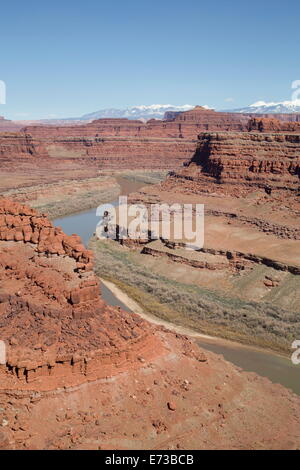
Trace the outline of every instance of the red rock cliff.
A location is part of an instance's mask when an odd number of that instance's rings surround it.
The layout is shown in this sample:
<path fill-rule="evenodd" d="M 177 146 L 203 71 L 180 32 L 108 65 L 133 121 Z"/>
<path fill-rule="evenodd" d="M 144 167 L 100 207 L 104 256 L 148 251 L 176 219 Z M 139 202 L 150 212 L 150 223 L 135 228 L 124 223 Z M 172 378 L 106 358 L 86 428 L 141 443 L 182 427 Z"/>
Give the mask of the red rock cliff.
<path fill-rule="evenodd" d="M 136 315 L 129 316 L 117 309 L 106 306 L 100 295 L 99 283 L 92 270 L 93 262 L 92 253 L 84 248 L 78 235 L 67 236 L 58 228 L 53 227 L 46 217 L 27 207 L 2 199 L 0 206 L 0 338 L 7 345 L 7 360 L 5 365 L 0 366 L 0 380 L 12 385 L 17 381 L 29 382 L 38 379 L 43 384 L 57 384 L 61 377 L 64 383 L 71 382 L 87 375 L 100 377 L 125 364 L 151 343 L 150 330 Z"/>
<path fill-rule="evenodd" d="M 222 183 L 263 188 L 297 191 L 299 183 L 300 169 L 300 158 L 299 154 L 300 144 L 300 135 L 294 134 L 268 134 L 246 133 L 218 133 L 203 133 L 199 135 L 199 141 L 196 153 L 187 166 L 177 176 L 196 181 L 211 181 L 218 184 Z"/>
<path fill-rule="evenodd" d="M 270 132 L 291 132 L 300 133 L 300 122 L 295 121 L 293 122 L 283 121 L 275 118 L 265 118 L 258 117 L 250 119 L 248 126 L 249 131 Z"/>

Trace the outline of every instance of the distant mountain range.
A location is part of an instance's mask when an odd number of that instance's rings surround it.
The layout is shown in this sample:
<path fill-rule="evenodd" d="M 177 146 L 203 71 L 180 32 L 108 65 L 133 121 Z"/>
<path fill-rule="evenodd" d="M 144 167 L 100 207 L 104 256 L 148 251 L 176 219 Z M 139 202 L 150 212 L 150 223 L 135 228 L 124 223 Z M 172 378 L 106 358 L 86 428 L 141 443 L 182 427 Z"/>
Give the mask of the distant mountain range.
<path fill-rule="evenodd" d="M 84 115 L 79 119 L 84 120 L 93 120 L 103 118 L 123 118 L 144 120 L 155 119 L 163 119 L 165 112 L 170 111 L 183 112 L 191 109 L 195 106 L 186 104 L 187 105 L 178 106 L 167 104 L 156 104 L 148 106 L 144 105 L 136 106 L 132 107 L 128 107 L 124 109 L 117 109 L 113 108 L 100 110 L 89 114 Z"/>
<path fill-rule="evenodd" d="M 227 112 L 246 113 L 270 114 L 275 114 L 296 113 L 300 113 L 300 99 L 293 101 L 271 102 L 258 101 L 247 107 L 241 108 L 236 109 L 226 110 Z"/>
<path fill-rule="evenodd" d="M 97 119 L 110 118 L 123 118 L 147 121 L 151 119 L 163 119 L 166 112 L 184 112 L 194 108 L 195 105 L 185 105 L 157 104 L 151 105 L 144 105 L 129 107 L 124 109 L 110 108 L 104 109 L 78 117 L 72 118 L 50 119 L 15 121 L 15 125 L 22 126 L 33 124 L 41 124 L 62 125 L 87 123 Z M 293 101 L 269 102 L 259 101 L 243 108 L 221 110 L 224 112 L 239 113 L 270 114 L 277 114 L 300 113 L 300 99 Z M 2 120 L 0 124 L 1 128 L 13 126 L 10 122 Z M 211 109 L 206 104 L 202 108 Z"/>
<path fill-rule="evenodd" d="M 168 104 L 155 104 L 151 105 L 144 105 L 129 107 L 124 109 L 110 108 L 104 109 L 75 118 L 57 120 L 53 119 L 49 120 L 43 120 L 42 122 L 62 124 L 72 123 L 90 122 L 94 120 L 105 118 L 123 118 L 140 120 L 145 121 L 152 119 L 163 119 L 166 112 L 183 112 L 194 108 L 194 105 L 190 105 L 188 104 L 179 106 Z M 295 101 L 269 102 L 259 101 L 247 107 L 235 109 L 226 110 L 227 112 L 242 113 L 273 114 L 296 113 L 300 113 L 300 100 Z M 209 108 L 206 104 L 202 107 L 209 109 Z"/>

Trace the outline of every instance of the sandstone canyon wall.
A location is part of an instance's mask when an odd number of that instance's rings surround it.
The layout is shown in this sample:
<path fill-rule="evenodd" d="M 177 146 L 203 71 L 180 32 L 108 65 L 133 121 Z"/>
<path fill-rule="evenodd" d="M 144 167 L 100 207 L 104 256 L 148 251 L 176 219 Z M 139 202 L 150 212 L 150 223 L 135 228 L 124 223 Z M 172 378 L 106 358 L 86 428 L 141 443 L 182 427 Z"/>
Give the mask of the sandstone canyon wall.
<path fill-rule="evenodd" d="M 249 123 L 249 116 L 231 113 L 223 113 L 205 109 L 199 106 L 192 110 L 175 115 L 172 120 L 151 120 L 146 123 L 141 121 L 124 119 L 101 119 L 85 125 L 47 126 L 28 126 L 19 133 L 13 134 L 0 133 L 0 155 L 3 166 L 13 158 L 33 157 L 47 159 L 51 159 L 62 161 L 69 161 L 105 169 L 136 168 L 146 169 L 153 168 L 174 169 L 179 167 L 191 158 L 196 149 L 198 135 L 203 132 L 244 132 L 253 131 L 266 132 L 270 131 L 295 132 L 299 131 L 298 123 L 294 123 L 254 118 Z"/>
<path fill-rule="evenodd" d="M 298 121 L 291 122 L 277 119 L 275 118 L 265 118 L 257 117 L 255 118 L 251 118 L 248 124 L 249 131 L 270 132 L 285 132 L 300 133 L 300 122 Z"/>
<path fill-rule="evenodd" d="M 135 314 L 123 311 L 117 307 L 108 307 L 101 298 L 98 281 L 92 270 L 93 254 L 85 249 L 76 235 L 68 236 L 49 222 L 46 217 L 25 206 L 0 198 L 0 337 L 7 349 L 6 359 L 0 366 L 0 404 L 1 412 L 0 449 L 152 449 L 247 448 L 286 448 L 295 449 L 299 447 L 300 399 L 287 390 L 253 374 L 243 372 L 219 356 L 204 351 L 187 337 L 150 324 Z"/>
<path fill-rule="evenodd" d="M 139 121 L 123 119 L 101 119 L 86 125 L 76 126 L 30 126 L 24 129 L 25 133 L 30 135 L 42 155 L 46 155 L 52 158 L 84 160 L 92 165 L 96 165 L 101 168 L 155 168 L 172 169 L 182 166 L 183 162 L 189 160 L 195 151 L 198 133 L 205 130 L 246 131 L 248 120 L 238 115 L 215 112 L 198 107 L 191 111 L 177 116 L 173 121 L 167 121 L 151 120 L 146 123 Z"/>
<path fill-rule="evenodd" d="M 300 237 L 300 210 L 299 193 L 300 161 L 300 134 L 295 132 L 259 132 L 254 130 L 250 132 L 200 132 L 197 149 L 193 157 L 183 167 L 170 172 L 165 181 L 157 185 L 143 189 L 130 197 L 130 202 L 140 204 L 193 204 L 194 215 L 196 211 L 195 204 L 204 204 L 204 246 L 194 253 L 186 253 L 182 247 L 191 243 L 182 233 L 179 239 L 172 232 L 158 240 L 147 240 L 141 248 L 140 262 L 148 265 L 155 274 L 164 278 L 166 288 L 172 281 L 177 294 L 179 306 L 173 305 L 180 313 L 192 300 L 184 297 L 184 288 L 180 296 L 181 282 L 197 290 L 198 294 L 191 309 L 184 319 L 181 314 L 177 315 L 185 326 L 190 324 L 190 318 L 201 328 L 206 328 L 201 319 L 217 324 L 223 332 L 224 337 L 239 338 L 244 335 L 244 341 L 250 344 L 259 344 L 287 352 L 299 327 Z M 198 298 L 203 302 L 207 295 L 208 309 L 197 304 Z M 209 334 L 214 334 L 209 326 L 205 331 Z M 221 303 L 217 307 L 216 295 Z M 278 319 L 282 324 L 274 327 Z M 149 254 L 153 259 L 145 259 Z"/>
<path fill-rule="evenodd" d="M 273 191 L 282 191 L 282 196 L 286 191 L 296 196 L 299 190 L 300 162 L 299 150 L 300 146 L 300 135 L 296 134 L 235 133 L 214 132 L 200 134 L 198 146 L 195 154 L 185 168 L 174 176 L 194 181 L 211 183 L 216 186 L 223 184 L 238 195 L 249 187 L 262 189 L 269 193 Z"/>

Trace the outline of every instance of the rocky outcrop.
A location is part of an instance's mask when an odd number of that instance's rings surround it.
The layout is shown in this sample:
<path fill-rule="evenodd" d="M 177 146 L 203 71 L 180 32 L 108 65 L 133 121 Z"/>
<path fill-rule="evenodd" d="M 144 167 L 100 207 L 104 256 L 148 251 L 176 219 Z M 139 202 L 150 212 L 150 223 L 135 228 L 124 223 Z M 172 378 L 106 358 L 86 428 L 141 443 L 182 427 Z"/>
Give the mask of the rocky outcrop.
<path fill-rule="evenodd" d="M 150 255 L 154 257 L 164 257 L 170 259 L 174 262 L 188 265 L 199 269 L 218 270 L 230 270 L 233 272 L 238 272 L 247 268 L 251 269 L 253 264 L 261 264 L 272 268 L 279 271 L 288 272 L 295 275 L 300 275 L 300 267 L 296 265 L 288 264 L 269 258 L 260 256 L 256 254 L 237 252 L 239 251 L 218 250 L 210 248 L 203 248 L 198 252 L 194 252 L 192 256 L 180 248 L 176 249 L 173 247 L 175 243 L 168 240 L 163 241 L 165 246 L 157 244 L 153 242 L 143 247 L 141 253 Z"/>
<path fill-rule="evenodd" d="M 69 236 L 65 235 L 61 229 L 53 226 L 44 214 L 40 215 L 34 210 L 27 207 L 3 198 L 0 202 L 0 241 L 13 241 L 29 243 L 33 244 L 38 253 L 44 253 L 47 255 L 57 255 L 68 256 L 74 259 L 78 270 L 91 271 L 93 256 L 91 252 L 85 249 L 77 235 Z"/>
<path fill-rule="evenodd" d="M 0 339 L 5 342 L 7 349 L 7 357 L 6 364 L 0 367 L 1 382 L 17 386 L 18 381 L 26 383 L 40 379 L 40 386 L 55 386 L 63 375 L 64 383 L 87 376 L 100 376 L 112 369 L 126 363 L 130 357 L 147 348 L 151 337 L 146 334 L 148 330 L 138 317 L 125 318 L 125 314 L 117 309 L 107 307 L 100 296 L 99 282 L 93 272 L 93 253 L 84 248 L 79 237 L 75 235 L 69 236 L 65 235 L 60 228 L 53 227 L 46 217 L 25 206 L 2 199 L 0 205 Z M 122 336 L 118 333 L 122 324 Z"/>
<path fill-rule="evenodd" d="M 169 123 L 169 126 L 178 125 L 181 131 L 181 134 L 186 138 L 197 135 L 202 132 L 209 131 L 247 131 L 248 118 L 241 114 L 217 112 L 213 110 L 207 109 L 197 105 L 194 109 L 186 112 L 177 114 L 174 118 L 174 120 Z"/>
<path fill-rule="evenodd" d="M 250 119 L 248 126 L 249 132 L 253 131 L 260 132 L 274 132 L 278 133 L 285 132 L 291 133 L 290 132 L 300 133 L 300 122 L 298 121 L 288 122 L 290 121 L 283 121 L 275 118 L 265 118 L 258 117 Z"/>
<path fill-rule="evenodd" d="M 203 133 L 199 135 L 199 141 L 197 149 L 193 157 L 181 170 L 173 171 L 161 187 L 166 191 L 206 196 L 211 196 L 210 203 L 206 207 L 206 215 L 226 217 L 231 224 L 232 219 L 266 233 L 271 233 L 281 238 L 300 239 L 300 233 L 295 221 L 299 215 L 299 193 L 300 159 L 299 155 L 300 143 L 300 135 L 296 133 L 265 133 L 256 131 L 247 133 L 229 133 L 221 132 Z M 248 206 L 238 210 L 236 201 L 246 197 Z M 221 204 L 217 204 L 217 198 L 221 198 Z M 263 211 L 263 206 L 268 207 L 267 211 Z M 294 219 L 290 217 L 290 213 L 294 215 Z"/>
<path fill-rule="evenodd" d="M 187 165 L 176 177 L 183 178 L 196 182 L 205 182 L 217 185 L 225 185 L 230 191 L 230 184 L 233 191 L 239 191 L 251 187 L 260 188 L 270 193 L 274 188 L 283 191 L 298 192 L 300 169 L 299 149 L 300 145 L 300 135 L 294 134 L 266 134 L 244 133 L 202 133 L 199 137 L 199 143 L 195 155 Z"/>
<path fill-rule="evenodd" d="M 87 380 L 81 385 L 44 391 L 37 390 L 33 381 L 29 390 L 0 390 L 0 406 L 2 410 L 2 424 L 0 436 L 0 448 L 23 449 L 127 449 L 187 449 L 295 449 L 299 447 L 299 398 L 283 388 L 253 374 L 245 373 L 220 357 L 208 352 L 204 352 L 186 337 L 163 330 L 156 329 L 156 336 L 160 338 L 166 349 L 150 359 L 143 355 L 128 367 L 115 370 L 113 375 L 108 374 L 101 380 Z"/>
<path fill-rule="evenodd" d="M 0 203 L 0 338 L 6 347 L 5 362 L 1 355 L 0 376 L 0 449 L 14 449 L 163 448 L 187 448 L 210 448 L 261 448 L 261 442 L 268 448 L 299 448 L 299 435 L 300 403 L 297 397 L 283 388 L 253 374 L 245 373 L 220 357 L 201 349 L 187 337 L 150 324 L 135 314 L 126 312 L 117 307 L 108 307 L 101 297 L 98 282 L 92 270 L 92 254 L 82 246 L 77 235 L 67 236 L 58 228 L 53 227 L 46 217 L 24 206 L 2 199 Z"/>
<path fill-rule="evenodd" d="M 43 156 L 45 152 L 41 152 L 41 148 L 36 145 L 30 135 L 22 133 L 4 133 L 0 135 L 0 156 L 1 166 L 3 167 L 13 159 L 31 158 L 38 155 Z"/>

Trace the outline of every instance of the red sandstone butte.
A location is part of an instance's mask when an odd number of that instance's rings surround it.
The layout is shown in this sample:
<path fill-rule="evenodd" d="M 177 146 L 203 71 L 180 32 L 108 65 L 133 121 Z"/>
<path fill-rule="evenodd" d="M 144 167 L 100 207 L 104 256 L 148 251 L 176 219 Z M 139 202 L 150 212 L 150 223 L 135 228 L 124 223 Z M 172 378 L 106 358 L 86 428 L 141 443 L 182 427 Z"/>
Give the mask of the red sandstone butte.
<path fill-rule="evenodd" d="M 284 133 L 238 133 L 213 132 L 209 133 L 200 133 L 197 149 L 193 157 L 182 170 L 176 171 L 167 183 L 168 187 L 174 181 L 174 189 L 180 180 L 186 180 L 191 191 L 194 183 L 194 191 L 198 191 L 196 186 L 206 184 L 207 191 L 219 191 L 233 194 L 238 196 L 248 191 L 261 190 L 284 198 L 289 197 L 294 200 L 298 191 L 300 171 L 300 157 L 299 153 L 300 143 L 300 135 Z"/>
<path fill-rule="evenodd" d="M 219 356 L 202 350 L 186 337 L 149 324 L 137 315 L 105 304 L 101 297 L 98 282 L 92 269 L 93 259 L 92 253 L 85 249 L 76 235 L 68 236 L 50 223 L 46 217 L 27 207 L 4 199 L 0 199 L 0 339 L 5 342 L 7 353 L 6 362 L 0 366 L 0 449 L 263 449 L 297 449 L 300 444 L 300 399 L 286 389 L 254 374 L 245 373 Z"/>

